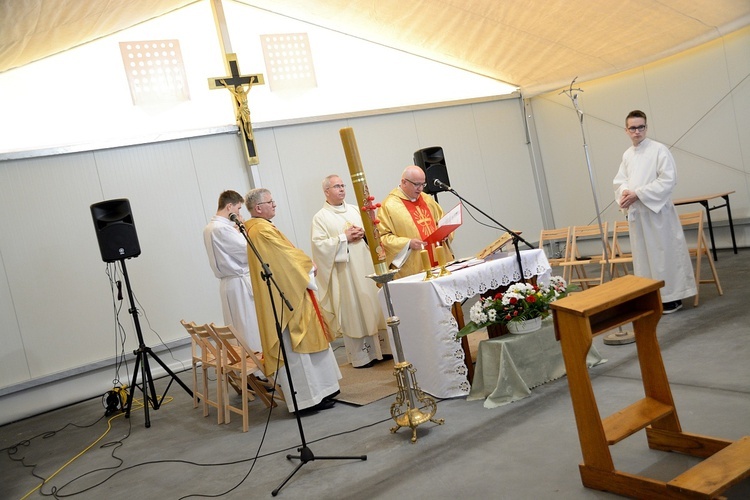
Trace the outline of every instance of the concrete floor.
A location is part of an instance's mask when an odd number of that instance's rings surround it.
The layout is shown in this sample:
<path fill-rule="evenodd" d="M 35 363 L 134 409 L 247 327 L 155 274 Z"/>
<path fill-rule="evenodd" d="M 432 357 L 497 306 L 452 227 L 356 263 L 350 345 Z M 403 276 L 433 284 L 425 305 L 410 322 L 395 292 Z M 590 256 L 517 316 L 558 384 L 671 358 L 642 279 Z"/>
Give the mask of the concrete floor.
<path fill-rule="evenodd" d="M 418 427 L 418 442 L 411 444 L 409 428 L 390 433 L 392 396 L 360 408 L 340 403 L 332 409 L 301 418 L 306 443 L 318 459 L 305 464 L 280 491 L 279 498 L 344 499 L 408 497 L 412 498 L 577 499 L 618 498 L 612 494 L 583 488 L 578 471 L 581 454 L 565 377 L 534 389 L 530 397 L 496 409 L 484 409 L 481 401 L 466 402 L 463 398 L 439 401 L 436 417 L 445 419 L 445 425 L 423 424 Z M 151 427 L 145 429 L 143 411 L 134 411 L 131 418 L 103 418 L 103 404 L 98 398 L 0 427 L 0 498 L 39 498 L 56 490 L 57 495 L 88 499 L 176 499 L 199 495 L 226 498 L 268 498 L 299 462 L 285 459 L 301 442 L 297 421 L 283 407 L 269 413 L 256 400 L 248 433 L 241 433 L 241 422 L 236 416 L 229 425 L 217 425 L 215 410 L 206 419 L 180 387 L 173 384 L 167 394 L 173 399 L 151 414 Z M 680 421 L 684 431 L 734 440 L 750 433 L 750 310 L 747 299 L 750 294 L 750 249 L 742 249 L 738 255 L 721 250 L 717 264 L 725 295 L 720 298 L 712 285 L 701 285 L 701 304 L 693 309 L 691 300 L 682 311 L 661 318 L 658 335 Z M 608 362 L 590 370 L 601 414 L 606 416 L 643 396 L 634 345 L 604 346 L 600 335 L 594 343 Z M 648 450 L 642 431 L 610 448 L 618 470 L 667 481 L 698 462 L 693 457 Z M 729 499 L 750 498 L 750 480 L 744 480 L 726 493 Z M 368 458 L 321 460 L 332 456 L 358 457 L 365 454 Z M 190 371 L 179 376 L 191 385 Z M 157 389 L 162 391 L 168 380 L 158 380 Z M 41 478 L 53 478 L 39 488 Z"/>

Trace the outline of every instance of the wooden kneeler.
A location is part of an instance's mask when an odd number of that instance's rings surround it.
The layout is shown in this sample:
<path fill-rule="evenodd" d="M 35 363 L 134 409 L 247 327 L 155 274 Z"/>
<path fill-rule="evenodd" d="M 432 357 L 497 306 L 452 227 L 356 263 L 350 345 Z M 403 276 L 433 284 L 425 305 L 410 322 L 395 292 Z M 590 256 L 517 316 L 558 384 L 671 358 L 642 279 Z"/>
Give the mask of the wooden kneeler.
<path fill-rule="evenodd" d="M 750 435 L 735 442 L 682 432 L 664 367 L 656 335 L 656 327 L 663 312 L 659 291 L 664 282 L 629 275 L 553 302 L 555 334 L 561 345 L 584 463 L 579 465 L 583 486 L 636 498 L 720 498 L 722 492 L 750 475 Z M 586 355 L 591 346 L 593 337 L 629 322 L 633 323 L 645 397 L 604 419 L 600 417 L 586 362 Z M 678 452 L 706 459 L 669 482 L 661 481 L 616 470 L 608 447 L 641 430 L 645 429 L 649 447 L 657 450 Z"/>

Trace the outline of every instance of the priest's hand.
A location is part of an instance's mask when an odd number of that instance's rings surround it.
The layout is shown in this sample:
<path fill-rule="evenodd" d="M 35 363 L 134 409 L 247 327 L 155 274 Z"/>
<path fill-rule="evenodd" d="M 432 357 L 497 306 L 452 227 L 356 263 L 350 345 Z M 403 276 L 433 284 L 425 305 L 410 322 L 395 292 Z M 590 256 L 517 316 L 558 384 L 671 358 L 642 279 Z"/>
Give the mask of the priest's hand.
<path fill-rule="evenodd" d="M 417 239 L 411 239 L 409 244 L 409 248 L 412 250 L 423 250 L 427 243 L 421 240 Z"/>
<path fill-rule="evenodd" d="M 356 226 L 351 226 L 344 230 L 347 238 L 347 242 L 354 242 L 360 240 L 364 237 L 365 233 L 363 228 Z"/>

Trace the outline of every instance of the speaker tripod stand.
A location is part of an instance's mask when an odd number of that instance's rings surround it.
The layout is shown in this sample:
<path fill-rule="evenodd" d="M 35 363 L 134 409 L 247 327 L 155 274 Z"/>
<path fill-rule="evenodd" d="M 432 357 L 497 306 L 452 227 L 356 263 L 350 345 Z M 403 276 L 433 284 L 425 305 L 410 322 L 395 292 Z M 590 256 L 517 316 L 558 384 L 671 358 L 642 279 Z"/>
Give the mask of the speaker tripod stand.
<path fill-rule="evenodd" d="M 129 419 L 136 387 L 140 389 L 143 394 L 145 425 L 146 429 L 151 426 L 149 411 L 149 403 L 155 411 L 159 409 L 171 385 L 175 381 L 193 398 L 193 391 L 177 377 L 175 373 L 145 344 L 142 333 L 127 270 L 124 258 L 120 262 L 130 306 L 129 312 L 132 316 L 139 344 L 138 348 L 133 351 L 136 359 L 132 381 L 125 409 L 125 417 Z M 149 357 L 153 358 L 166 372 L 171 378 L 160 399 L 157 395 L 149 364 Z M 139 368 L 141 373 L 141 386 L 137 387 Z"/>

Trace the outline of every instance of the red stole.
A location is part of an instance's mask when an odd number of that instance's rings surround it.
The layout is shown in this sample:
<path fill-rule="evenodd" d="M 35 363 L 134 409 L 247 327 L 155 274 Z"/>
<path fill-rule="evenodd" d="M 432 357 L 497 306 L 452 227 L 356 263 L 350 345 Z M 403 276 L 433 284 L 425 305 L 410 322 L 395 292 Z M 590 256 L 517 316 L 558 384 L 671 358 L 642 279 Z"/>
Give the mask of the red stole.
<path fill-rule="evenodd" d="M 402 202 L 411 216 L 414 223 L 419 233 L 420 239 L 424 242 L 437 228 L 432 213 L 421 195 L 413 203 L 411 200 L 402 198 Z M 433 267 L 439 264 L 434 255 L 432 245 L 428 245 L 427 250 Z"/>
<path fill-rule="evenodd" d="M 313 290 L 307 289 L 307 292 L 312 302 L 318 320 L 321 326 L 325 336 L 329 343 L 335 340 L 331 333 L 327 324 L 320 310 L 317 298 Z M 284 234 L 277 230 L 278 234 L 287 242 L 290 247 L 296 248 L 291 242 Z"/>

